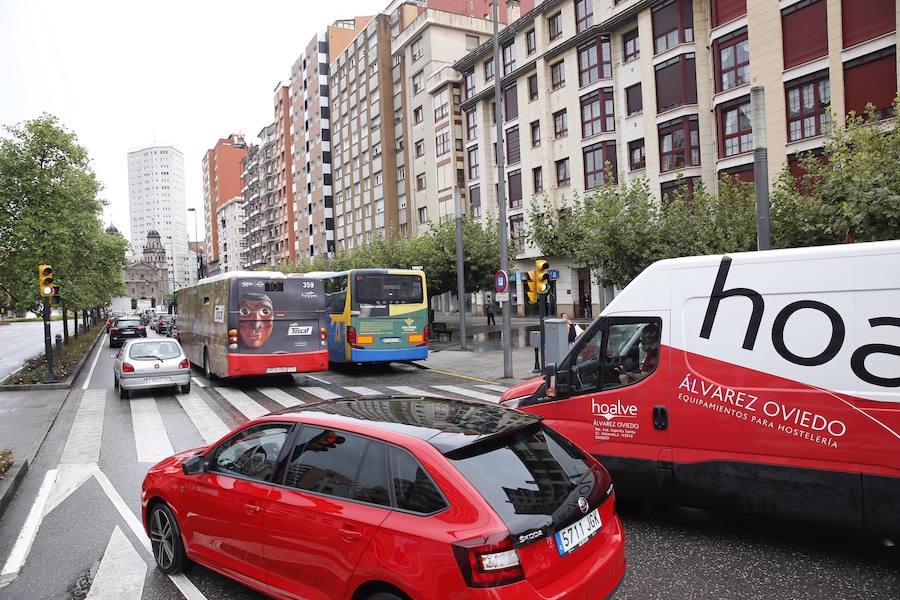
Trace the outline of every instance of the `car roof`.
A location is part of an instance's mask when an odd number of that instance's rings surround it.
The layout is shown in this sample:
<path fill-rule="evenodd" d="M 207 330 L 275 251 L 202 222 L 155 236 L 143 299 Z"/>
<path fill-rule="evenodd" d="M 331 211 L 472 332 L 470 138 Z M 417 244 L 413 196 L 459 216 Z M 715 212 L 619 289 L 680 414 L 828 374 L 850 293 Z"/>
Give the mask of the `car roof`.
<path fill-rule="evenodd" d="M 342 398 L 288 408 L 275 414 L 281 416 L 292 416 L 302 421 L 304 417 L 312 417 L 321 423 L 328 422 L 337 427 L 348 424 L 366 428 L 374 428 L 420 439 L 427 442 L 444 454 L 481 441 L 518 430 L 540 422 L 541 417 L 490 404 L 452 399 L 429 397 L 385 396 L 361 399 L 353 398 Z"/>

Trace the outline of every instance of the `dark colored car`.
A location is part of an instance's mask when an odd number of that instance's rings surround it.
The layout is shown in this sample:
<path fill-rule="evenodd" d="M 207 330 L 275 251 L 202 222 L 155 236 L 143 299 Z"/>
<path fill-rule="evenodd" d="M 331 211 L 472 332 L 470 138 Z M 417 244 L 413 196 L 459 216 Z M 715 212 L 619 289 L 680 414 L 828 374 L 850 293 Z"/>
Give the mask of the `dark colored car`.
<path fill-rule="evenodd" d="M 214 445 L 172 456 L 150 469 L 142 485 L 142 517 L 160 571 L 177 574 L 191 559 L 276 598 L 335 598 L 368 600 L 509 598 L 514 600 L 608 598 L 618 586 L 625 572 L 624 538 L 610 478 L 603 466 L 534 416 L 488 404 L 433 398 L 379 398 L 360 400 L 342 399 L 295 407 L 248 422 Z"/>
<path fill-rule="evenodd" d="M 140 317 L 119 317 L 114 320 L 109 330 L 109 348 L 121 346 L 123 342 L 127 339 L 143 337 L 147 337 L 146 327 L 142 323 Z"/>
<path fill-rule="evenodd" d="M 164 335 L 168 336 L 170 330 L 175 321 L 174 316 L 166 314 L 159 316 L 156 326 L 156 330 L 160 335 Z"/>

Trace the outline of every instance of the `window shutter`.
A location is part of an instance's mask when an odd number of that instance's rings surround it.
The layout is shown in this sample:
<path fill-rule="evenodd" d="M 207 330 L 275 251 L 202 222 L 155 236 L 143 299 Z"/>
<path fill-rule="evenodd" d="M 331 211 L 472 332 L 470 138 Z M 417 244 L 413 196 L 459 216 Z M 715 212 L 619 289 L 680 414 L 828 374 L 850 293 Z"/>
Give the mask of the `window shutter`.
<path fill-rule="evenodd" d="M 508 179 L 509 199 L 509 203 L 511 206 L 521 202 L 523 196 L 522 192 L 521 175 L 521 171 L 517 171 L 508 175 Z"/>
<path fill-rule="evenodd" d="M 896 50 L 892 48 L 889 52 L 872 55 L 865 57 L 858 62 L 845 64 L 844 81 L 845 105 L 846 112 L 855 111 L 859 114 L 864 114 L 866 103 L 872 103 L 879 111 L 890 107 L 897 90 L 896 57 Z"/>
<path fill-rule="evenodd" d="M 629 115 L 642 111 L 642 95 L 641 84 L 639 83 L 626 88 L 626 95 L 627 111 Z"/>
<path fill-rule="evenodd" d="M 682 83 L 680 63 L 676 60 L 662 66 L 656 68 L 656 80 L 657 110 L 660 112 L 681 104 L 682 95 Z"/>
<path fill-rule="evenodd" d="M 513 119 L 518 118 L 517 88 L 514 84 L 513 86 L 509 87 L 504 90 L 504 96 L 503 100 L 505 109 L 506 122 Z"/>
<path fill-rule="evenodd" d="M 896 30 L 895 0 L 866 0 L 862 2 L 858 0 L 842 0 L 842 25 L 843 47 L 847 48 Z"/>
<path fill-rule="evenodd" d="M 746 0 L 713 0 L 712 11 L 712 19 L 714 27 L 726 23 L 746 14 Z"/>
<path fill-rule="evenodd" d="M 825 0 L 816 0 L 810 3 L 804 2 L 786 9 L 782 13 L 782 31 L 784 67 L 789 68 L 827 55 L 827 28 L 826 5 Z"/>

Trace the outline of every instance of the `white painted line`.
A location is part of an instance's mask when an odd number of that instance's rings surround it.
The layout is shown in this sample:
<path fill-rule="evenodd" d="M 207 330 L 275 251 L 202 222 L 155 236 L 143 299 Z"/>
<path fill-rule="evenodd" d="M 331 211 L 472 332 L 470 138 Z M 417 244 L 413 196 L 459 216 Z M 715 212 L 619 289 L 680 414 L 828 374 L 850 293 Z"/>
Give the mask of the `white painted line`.
<path fill-rule="evenodd" d="M 497 385 L 483 384 L 476 384 L 475 387 L 492 391 L 500 393 L 504 393 L 509 389 L 506 387 Z"/>
<path fill-rule="evenodd" d="M 374 396 L 383 395 L 383 393 L 373 389 L 367 387 L 355 386 L 343 386 L 348 390 L 352 392 L 353 394 L 361 396 Z"/>
<path fill-rule="evenodd" d="M 202 388 L 203 388 L 207 387 L 205 383 L 202 380 L 195 376 L 192 376 L 191 379 L 196 385 Z"/>
<path fill-rule="evenodd" d="M 131 413 L 137 457 L 139 463 L 155 463 L 175 453 L 168 437 L 154 397 L 131 399 Z"/>
<path fill-rule="evenodd" d="M 57 469 L 57 474 L 49 497 L 44 510 L 44 517 L 51 512 L 69 496 L 77 490 L 84 483 L 92 477 L 98 468 L 96 464 L 60 464 Z"/>
<path fill-rule="evenodd" d="M 207 444 L 211 444 L 226 435 L 230 430 L 225 424 L 215 413 L 194 391 L 187 395 L 177 395 L 177 398 L 182 407 L 201 436 Z"/>
<path fill-rule="evenodd" d="M 278 388 L 266 387 L 268 388 L 258 388 L 258 391 L 285 407 L 293 407 L 303 403 L 303 401 Z"/>
<path fill-rule="evenodd" d="M 104 343 L 108 334 L 104 333 L 100 341 L 98 349 L 89 372 L 82 386 L 82 390 L 88 389 L 91 380 L 98 360 L 101 353 L 104 349 L 106 347 Z"/>
<path fill-rule="evenodd" d="M 323 400 L 328 400 L 338 398 L 341 396 L 330 391 L 320 387 L 307 387 L 302 387 L 296 388 Z"/>
<path fill-rule="evenodd" d="M 14 579 L 24 564 L 34 540 L 43 517 L 45 504 L 49 495 L 57 473 L 56 468 L 46 472 L 38 493 L 26 519 L 0 575 L 0 588 Z"/>
<path fill-rule="evenodd" d="M 329 382 L 323 379 L 309 374 L 303 373 L 301 375 L 307 378 L 312 379 L 316 381 L 325 385 L 331 385 Z"/>
<path fill-rule="evenodd" d="M 118 599 L 127 600 L 141 600 L 147 568 L 145 560 L 138 554 L 131 543 L 119 527 L 115 526 L 108 545 L 104 553 L 100 564 L 85 600 L 101 600 Z"/>
<path fill-rule="evenodd" d="M 389 389 L 396 391 L 404 395 L 413 396 L 436 397 L 440 397 L 440 395 L 435 393 L 407 386 L 388 386 Z"/>
<path fill-rule="evenodd" d="M 77 412 L 59 464 L 73 464 L 98 463 L 102 438 L 106 391 L 91 389 L 82 392 L 82 398 Z"/>
<path fill-rule="evenodd" d="M 439 385 L 430 387 L 451 393 L 494 403 L 499 403 L 500 397 L 469 389 L 457 386 L 447 385 Z"/>
<path fill-rule="evenodd" d="M 215 390 L 222 396 L 249 420 L 253 420 L 270 412 L 241 391 L 236 389 L 225 387 L 216 387 Z"/>

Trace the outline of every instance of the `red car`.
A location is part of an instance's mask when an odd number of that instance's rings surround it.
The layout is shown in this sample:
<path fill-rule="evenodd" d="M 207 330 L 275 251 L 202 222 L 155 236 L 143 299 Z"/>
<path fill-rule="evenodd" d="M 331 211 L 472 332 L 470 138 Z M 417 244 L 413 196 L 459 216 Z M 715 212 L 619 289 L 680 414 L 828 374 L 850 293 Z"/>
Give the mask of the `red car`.
<path fill-rule="evenodd" d="M 602 599 L 612 595 L 625 572 L 624 537 L 609 476 L 601 464 L 545 425 L 538 417 L 492 405 L 433 398 L 385 398 L 337 400 L 296 407 L 246 423 L 214 445 L 170 457 L 149 470 L 142 487 L 142 516 L 160 571 L 179 573 L 191 559 L 276 598 L 399 600 L 420 599 Z"/>

